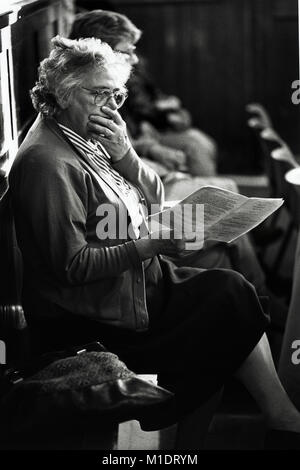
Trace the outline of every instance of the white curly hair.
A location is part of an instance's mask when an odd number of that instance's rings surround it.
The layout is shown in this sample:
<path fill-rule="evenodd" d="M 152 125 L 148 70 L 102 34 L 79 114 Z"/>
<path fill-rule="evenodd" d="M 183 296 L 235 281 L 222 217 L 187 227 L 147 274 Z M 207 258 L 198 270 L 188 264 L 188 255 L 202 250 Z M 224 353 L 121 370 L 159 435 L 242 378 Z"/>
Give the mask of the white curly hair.
<path fill-rule="evenodd" d="M 38 80 L 30 93 L 33 105 L 36 110 L 44 115 L 51 116 L 55 115 L 62 107 L 63 102 L 65 107 L 71 98 L 74 91 L 84 83 L 88 74 L 93 70 L 109 70 L 116 74 L 119 81 L 125 85 L 130 75 L 131 67 L 123 54 L 115 52 L 109 45 L 96 38 L 89 38 L 73 40 L 57 36 L 52 39 L 53 47 L 48 58 L 45 59 L 40 63 Z"/>

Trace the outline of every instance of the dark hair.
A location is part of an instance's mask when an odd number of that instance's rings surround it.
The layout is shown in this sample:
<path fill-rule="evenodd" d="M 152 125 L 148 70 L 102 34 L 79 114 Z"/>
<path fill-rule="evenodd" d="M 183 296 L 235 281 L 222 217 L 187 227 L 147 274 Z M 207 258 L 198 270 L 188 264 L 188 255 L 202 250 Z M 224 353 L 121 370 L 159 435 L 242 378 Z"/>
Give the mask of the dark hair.
<path fill-rule="evenodd" d="M 140 38 L 142 33 L 126 16 L 116 12 L 98 9 L 84 13 L 78 14 L 75 18 L 69 37 L 70 39 L 74 39 L 92 37 L 100 38 L 103 41 L 108 43 L 113 49 L 121 40 L 128 39 L 135 44 Z"/>

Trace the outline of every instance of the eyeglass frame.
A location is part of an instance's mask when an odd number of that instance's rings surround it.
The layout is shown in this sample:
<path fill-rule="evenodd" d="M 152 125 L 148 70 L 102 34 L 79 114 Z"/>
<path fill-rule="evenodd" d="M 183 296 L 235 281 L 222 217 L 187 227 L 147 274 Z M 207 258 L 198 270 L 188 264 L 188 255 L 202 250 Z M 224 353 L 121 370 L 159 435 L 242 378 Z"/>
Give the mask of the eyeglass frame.
<path fill-rule="evenodd" d="M 119 89 L 115 89 L 109 92 L 109 94 L 104 102 L 100 104 L 97 104 L 97 99 L 101 97 L 101 93 L 108 92 L 108 90 L 103 90 L 102 92 L 84 87 L 81 86 L 81 88 L 87 91 L 91 92 L 92 95 L 94 95 L 94 104 L 99 107 L 105 105 L 110 98 L 113 97 L 116 103 L 118 109 L 122 107 L 125 101 L 128 96 L 128 92 L 125 88 L 124 92 Z M 118 105 L 114 94 L 118 92 L 121 96 L 122 95 L 124 99 L 121 105 Z"/>

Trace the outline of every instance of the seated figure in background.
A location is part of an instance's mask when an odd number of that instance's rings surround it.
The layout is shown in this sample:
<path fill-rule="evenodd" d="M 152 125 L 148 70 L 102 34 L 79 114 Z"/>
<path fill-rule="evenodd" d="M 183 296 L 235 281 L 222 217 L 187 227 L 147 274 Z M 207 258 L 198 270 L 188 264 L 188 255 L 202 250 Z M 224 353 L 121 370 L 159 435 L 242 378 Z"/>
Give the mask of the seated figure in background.
<path fill-rule="evenodd" d="M 139 61 L 135 66 L 135 72 L 129 82 L 129 88 L 132 92 L 129 97 L 125 110 L 131 122 L 136 125 L 132 128 L 136 136 L 143 137 L 151 136 L 155 137 L 160 144 L 166 146 L 183 151 L 186 158 L 186 164 L 188 172 L 194 176 L 212 176 L 216 174 L 217 161 L 217 144 L 212 138 L 202 131 L 192 127 L 192 120 L 191 115 L 187 110 L 183 108 L 181 102 L 178 97 L 165 95 L 156 87 L 148 69 L 146 59 L 139 57 Z"/>
<path fill-rule="evenodd" d="M 248 389 L 262 410 L 269 430 L 269 446 L 277 438 L 287 437 L 299 446 L 300 428 L 300 414 L 289 399 L 278 378 L 264 331 L 269 322 L 254 288 L 241 274 L 225 269 L 206 270 L 188 267 L 177 267 L 162 255 L 181 255 L 185 249 L 186 239 L 153 237 L 145 231 L 143 205 L 147 205 L 149 214 L 164 203 L 164 190 L 158 175 L 141 160 L 133 149 L 119 111 L 126 98 L 126 84 L 131 67 L 122 54 L 116 53 L 106 44 L 94 38 L 75 40 L 55 37 L 50 55 L 40 64 L 38 80 L 31 93 L 33 104 L 39 114 L 19 150 L 10 174 L 10 187 L 18 242 L 24 261 L 23 305 L 37 350 L 62 348 L 99 339 L 136 373 L 158 373 L 159 383 L 175 393 L 176 411 L 172 420 L 179 421 L 177 447 L 183 449 L 199 449 L 199 438 L 195 410 L 215 394 L 231 376 L 235 375 Z M 107 231 L 107 207 L 113 208 L 115 224 Z"/>

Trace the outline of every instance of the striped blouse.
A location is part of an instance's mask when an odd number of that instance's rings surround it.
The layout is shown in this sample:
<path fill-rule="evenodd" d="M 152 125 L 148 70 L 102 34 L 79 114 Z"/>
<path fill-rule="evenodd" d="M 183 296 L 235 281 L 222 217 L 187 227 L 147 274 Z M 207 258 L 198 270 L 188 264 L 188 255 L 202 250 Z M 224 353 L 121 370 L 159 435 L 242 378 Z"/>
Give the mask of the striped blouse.
<path fill-rule="evenodd" d="M 58 123 L 59 126 L 65 135 L 78 150 L 85 153 L 87 157 L 97 168 L 100 176 L 107 180 L 109 180 L 111 185 L 116 188 L 116 192 L 121 192 L 122 198 L 125 202 L 130 216 L 133 230 L 136 238 L 139 238 L 141 224 L 145 222 L 140 204 L 141 203 L 139 191 L 133 186 L 128 183 L 126 179 L 121 176 L 113 167 L 111 163 L 111 158 L 105 148 L 100 142 L 92 141 L 88 141 L 84 139 L 68 127 Z"/>

